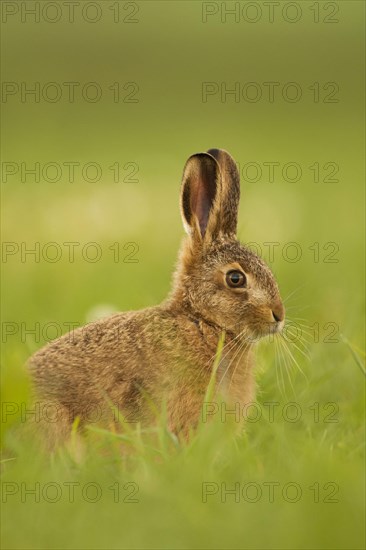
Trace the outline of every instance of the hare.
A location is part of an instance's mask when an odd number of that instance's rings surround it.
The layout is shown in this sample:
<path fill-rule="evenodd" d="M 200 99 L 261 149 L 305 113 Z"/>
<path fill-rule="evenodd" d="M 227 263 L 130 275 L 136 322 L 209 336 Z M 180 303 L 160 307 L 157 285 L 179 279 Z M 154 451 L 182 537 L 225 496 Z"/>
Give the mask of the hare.
<path fill-rule="evenodd" d="M 53 341 L 30 357 L 29 366 L 40 405 L 44 408 L 42 416 L 48 442 L 52 446 L 68 439 L 74 419 L 78 417 L 81 426 L 111 414 L 111 403 L 129 421 L 139 421 L 144 425 L 154 422 L 153 405 L 159 409 L 164 400 L 170 430 L 185 437 L 198 423 L 205 395 L 210 379 L 220 336 L 225 332 L 225 342 L 215 379 L 216 391 L 223 392 L 231 402 L 239 403 L 243 406 L 254 399 L 253 346 L 260 337 L 282 330 L 285 312 L 274 276 L 265 262 L 237 240 L 236 235 L 240 187 L 238 168 L 232 158 L 225 150 L 211 149 L 205 153 L 198 153 L 189 158 L 184 168 L 180 202 L 181 214 L 187 235 L 183 241 L 170 295 L 161 305 L 134 312 L 119 313 L 80 328 Z"/>

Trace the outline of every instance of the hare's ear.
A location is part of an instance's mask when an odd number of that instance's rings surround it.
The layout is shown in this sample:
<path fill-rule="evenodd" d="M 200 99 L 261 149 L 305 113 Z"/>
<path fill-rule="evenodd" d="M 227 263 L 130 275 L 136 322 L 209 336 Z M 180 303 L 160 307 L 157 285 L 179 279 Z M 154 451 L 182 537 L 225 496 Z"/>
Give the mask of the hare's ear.
<path fill-rule="evenodd" d="M 224 234 L 233 237 L 236 235 L 237 227 L 238 210 L 240 195 L 240 178 L 237 166 L 231 155 L 224 150 L 216 149 L 210 149 L 207 153 L 214 157 L 219 165 L 221 174 L 221 193 L 219 199 L 219 204 L 221 224 L 220 230 Z"/>
<path fill-rule="evenodd" d="M 219 165 L 211 155 L 206 153 L 201 153 L 193 155 L 189 158 L 184 168 L 181 193 L 181 212 L 184 226 L 187 233 L 195 240 L 208 242 L 213 240 L 219 231 L 220 223 L 219 197 L 221 193 L 221 177 Z"/>

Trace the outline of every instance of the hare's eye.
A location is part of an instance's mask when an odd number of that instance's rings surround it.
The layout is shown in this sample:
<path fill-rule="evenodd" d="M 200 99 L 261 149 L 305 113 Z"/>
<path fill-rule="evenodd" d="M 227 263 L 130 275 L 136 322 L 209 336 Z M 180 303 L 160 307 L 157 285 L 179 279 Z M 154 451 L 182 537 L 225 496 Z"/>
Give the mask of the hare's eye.
<path fill-rule="evenodd" d="M 236 288 L 244 287 L 246 283 L 246 278 L 244 274 L 240 271 L 232 270 L 233 271 L 229 271 L 226 275 L 226 281 L 229 287 Z"/>

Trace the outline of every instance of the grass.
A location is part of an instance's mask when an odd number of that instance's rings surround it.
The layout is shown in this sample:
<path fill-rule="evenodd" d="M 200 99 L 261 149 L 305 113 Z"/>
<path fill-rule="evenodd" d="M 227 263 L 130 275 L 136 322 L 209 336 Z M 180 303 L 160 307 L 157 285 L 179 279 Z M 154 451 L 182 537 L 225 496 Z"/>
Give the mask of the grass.
<path fill-rule="evenodd" d="M 7 548 L 284 548 L 363 548 L 364 465 L 363 430 L 359 422 L 363 407 L 363 376 L 359 369 L 361 358 L 356 350 L 340 342 L 337 352 L 342 358 L 336 375 L 325 346 L 315 349 L 313 360 L 322 366 L 321 371 L 312 371 L 309 364 L 304 366 L 306 379 L 297 371 L 291 373 L 292 386 L 287 387 L 288 396 L 280 395 L 274 367 L 262 369 L 259 375 L 259 400 L 246 414 L 246 431 L 240 436 L 236 435 L 237 418 L 226 410 L 223 401 L 208 422 L 202 422 L 190 442 L 179 442 L 166 427 L 164 411 L 159 412 L 156 430 L 142 432 L 139 425 L 123 425 L 123 434 L 118 434 L 92 426 L 82 444 L 73 436 L 69 445 L 51 457 L 45 456 L 19 425 L 8 431 L 2 478 L 4 509 L 3 545 Z M 259 351 L 262 360 L 270 363 L 274 347 L 268 344 Z M 334 388 L 333 376 L 342 381 L 341 387 Z M 205 402 L 211 402 L 212 394 L 209 386 Z"/>

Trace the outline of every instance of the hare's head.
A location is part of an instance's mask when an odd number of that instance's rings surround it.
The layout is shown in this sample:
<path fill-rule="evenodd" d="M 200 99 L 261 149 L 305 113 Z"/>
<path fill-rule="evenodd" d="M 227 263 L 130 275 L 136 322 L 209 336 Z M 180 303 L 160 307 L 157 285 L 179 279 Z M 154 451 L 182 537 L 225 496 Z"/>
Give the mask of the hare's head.
<path fill-rule="evenodd" d="M 282 329 L 284 322 L 285 313 L 276 281 L 271 271 L 264 261 L 238 241 L 236 235 L 240 189 L 239 174 L 235 163 L 231 156 L 223 150 L 212 149 L 205 153 L 201 153 L 191 156 L 185 165 L 181 192 L 181 212 L 185 229 L 188 235 L 183 246 L 179 267 L 176 274 L 175 289 L 174 293 L 185 309 L 195 316 L 237 335 L 242 334 L 243 338 L 254 339 Z"/>

